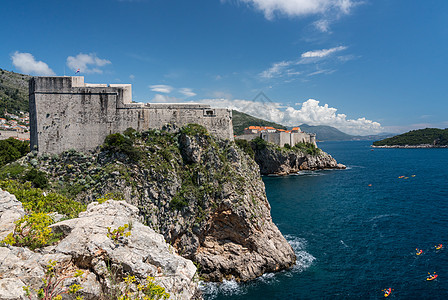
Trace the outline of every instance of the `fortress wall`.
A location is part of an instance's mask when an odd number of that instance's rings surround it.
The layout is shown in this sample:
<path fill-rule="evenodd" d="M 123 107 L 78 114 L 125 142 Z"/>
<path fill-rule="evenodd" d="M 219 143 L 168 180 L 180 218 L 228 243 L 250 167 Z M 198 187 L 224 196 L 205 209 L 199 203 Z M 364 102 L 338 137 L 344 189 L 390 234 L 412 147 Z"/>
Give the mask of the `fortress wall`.
<path fill-rule="evenodd" d="M 71 81 L 65 77 L 37 77 L 33 83 L 37 86 L 30 98 L 30 113 L 32 128 L 31 147 L 37 146 L 39 152 L 58 153 L 70 149 L 74 149 L 82 151 L 91 150 L 103 143 L 106 136 L 111 133 L 117 132 L 117 128 L 125 122 L 127 127 L 136 126 L 138 122 L 127 115 L 124 121 L 122 115 L 117 113 L 118 88 L 102 87 L 71 87 Z"/>
<path fill-rule="evenodd" d="M 107 135 L 118 132 L 122 132 L 131 127 L 139 131 L 155 128 L 161 128 L 168 123 L 181 127 L 189 123 L 195 123 L 205 126 L 210 133 L 220 138 L 233 140 L 233 132 L 231 111 L 226 109 L 212 109 L 207 105 L 183 104 L 152 104 L 148 105 L 132 103 L 131 94 L 131 85 L 106 85 L 85 84 L 83 77 L 34 77 L 30 82 L 30 115 L 31 147 L 42 153 L 59 153 L 69 149 L 84 151 L 92 150 L 103 143 Z"/>

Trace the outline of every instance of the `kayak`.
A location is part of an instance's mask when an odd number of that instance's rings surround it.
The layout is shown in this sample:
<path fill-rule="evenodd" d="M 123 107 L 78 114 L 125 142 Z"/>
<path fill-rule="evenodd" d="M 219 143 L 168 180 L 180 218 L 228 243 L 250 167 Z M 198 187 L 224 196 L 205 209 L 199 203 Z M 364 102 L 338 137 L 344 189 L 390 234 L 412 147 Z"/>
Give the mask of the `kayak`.
<path fill-rule="evenodd" d="M 417 255 L 421 255 L 423 252 L 423 250 L 418 250 L 420 251 L 415 254 Z"/>
<path fill-rule="evenodd" d="M 442 244 L 441 244 L 437 246 L 435 246 L 436 250 L 438 250 L 442 249 L 443 245 L 442 247 Z"/>
<path fill-rule="evenodd" d="M 436 274 L 434 275 L 429 276 L 431 277 L 427 277 L 427 281 L 431 281 L 437 278 L 439 276 Z"/>
<path fill-rule="evenodd" d="M 388 297 L 391 293 L 392 289 L 390 288 L 383 291 L 386 293 L 384 293 L 384 297 Z"/>

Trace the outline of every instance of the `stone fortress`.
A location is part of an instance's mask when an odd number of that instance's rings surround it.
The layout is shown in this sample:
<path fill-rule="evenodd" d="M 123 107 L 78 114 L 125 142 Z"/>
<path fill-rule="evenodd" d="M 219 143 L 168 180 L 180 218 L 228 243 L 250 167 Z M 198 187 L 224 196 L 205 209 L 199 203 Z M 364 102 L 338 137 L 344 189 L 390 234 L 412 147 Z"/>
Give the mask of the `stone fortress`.
<path fill-rule="evenodd" d="M 219 138 L 233 140 L 232 110 L 212 108 L 208 105 L 180 103 L 176 104 L 132 103 L 132 97 L 131 84 L 93 84 L 85 83 L 83 76 L 63 77 L 33 77 L 30 81 L 29 97 L 30 113 L 30 135 L 31 149 L 36 150 L 40 153 L 59 153 L 71 149 L 82 151 L 88 151 L 93 150 L 104 142 L 106 136 L 112 133 L 123 132 L 130 127 L 140 131 L 151 129 L 160 129 L 168 124 L 179 127 L 192 123 L 201 124 L 213 135 Z"/>
<path fill-rule="evenodd" d="M 317 147 L 316 140 L 316 135 L 313 133 L 308 133 L 301 131 L 300 127 L 295 127 L 289 130 L 276 129 L 272 127 L 251 126 L 244 129 L 244 134 L 236 137 L 239 139 L 251 140 L 259 137 L 266 141 L 277 145 L 283 148 L 287 144 L 293 146 L 299 143 L 310 143 Z"/>

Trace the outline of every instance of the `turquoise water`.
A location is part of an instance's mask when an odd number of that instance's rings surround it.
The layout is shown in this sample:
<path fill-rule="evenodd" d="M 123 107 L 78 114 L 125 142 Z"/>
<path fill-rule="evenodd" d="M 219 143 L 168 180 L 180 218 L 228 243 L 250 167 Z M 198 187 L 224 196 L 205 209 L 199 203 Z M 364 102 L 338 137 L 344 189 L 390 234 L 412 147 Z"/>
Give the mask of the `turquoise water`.
<path fill-rule="evenodd" d="M 390 287 L 394 290 L 389 298 L 408 299 L 448 299 L 448 149 L 377 149 L 371 151 L 369 142 L 326 142 L 318 146 L 349 167 L 347 170 L 305 172 L 297 176 L 277 177 L 264 177 L 268 199 L 271 205 L 273 220 L 296 251 L 298 262 L 293 269 L 275 274 L 268 274 L 250 283 L 240 284 L 230 281 L 220 285 L 208 284 L 204 290 L 206 299 L 375 299 L 384 298 L 381 290 Z M 426 281 L 427 272 L 440 274 L 436 281 Z M 437 252 L 434 245 L 442 243 L 447 247 Z M 415 255 L 415 248 L 423 249 L 424 253 L 419 256 Z M 401 175 L 409 178 L 398 179 Z"/>

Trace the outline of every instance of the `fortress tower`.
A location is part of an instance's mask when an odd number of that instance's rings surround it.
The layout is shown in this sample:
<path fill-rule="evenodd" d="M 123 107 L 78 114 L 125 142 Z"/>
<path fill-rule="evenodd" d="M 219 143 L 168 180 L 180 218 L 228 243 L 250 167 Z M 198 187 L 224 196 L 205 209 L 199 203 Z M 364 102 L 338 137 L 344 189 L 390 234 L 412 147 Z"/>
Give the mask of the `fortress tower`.
<path fill-rule="evenodd" d="M 86 151 L 93 150 L 104 142 L 106 136 L 112 133 L 123 132 L 130 127 L 140 131 L 151 129 L 161 129 L 164 125 L 169 124 L 180 127 L 190 123 L 194 123 L 202 125 L 213 135 L 219 138 L 233 140 L 232 112 L 228 109 L 211 108 L 209 105 L 180 103 L 176 104 L 132 103 L 131 84 L 92 84 L 84 83 L 84 77 L 33 77 L 30 81 L 29 97 L 30 113 L 30 131 L 31 149 L 37 149 L 39 153 L 60 153 L 66 150 L 73 149 L 80 151 Z"/>

